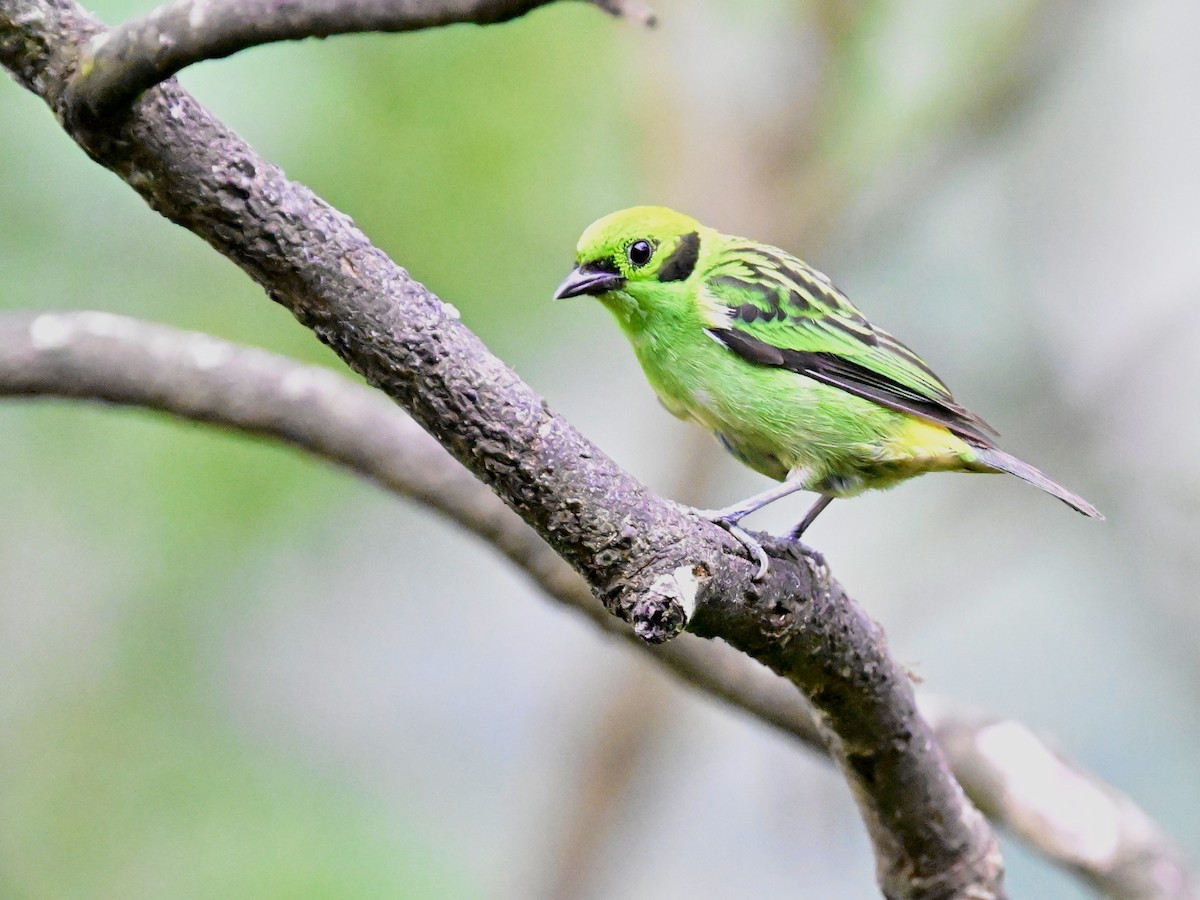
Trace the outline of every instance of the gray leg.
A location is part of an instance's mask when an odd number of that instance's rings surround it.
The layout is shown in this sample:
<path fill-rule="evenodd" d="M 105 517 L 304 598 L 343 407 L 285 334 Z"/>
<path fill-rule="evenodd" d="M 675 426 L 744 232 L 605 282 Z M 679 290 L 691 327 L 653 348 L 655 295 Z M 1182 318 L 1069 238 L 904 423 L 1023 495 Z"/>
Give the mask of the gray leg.
<path fill-rule="evenodd" d="M 790 472 L 788 479 L 773 487 L 736 504 L 717 510 L 696 510 L 699 514 L 712 521 L 720 521 L 737 524 L 741 519 L 775 501 L 798 491 L 804 490 L 811 477 L 807 468 Z"/>
<path fill-rule="evenodd" d="M 828 495 L 822 495 L 812 506 L 798 525 L 793 528 L 789 535 L 792 540 L 799 540 L 802 535 L 818 516 L 832 501 L 835 497 Z"/>

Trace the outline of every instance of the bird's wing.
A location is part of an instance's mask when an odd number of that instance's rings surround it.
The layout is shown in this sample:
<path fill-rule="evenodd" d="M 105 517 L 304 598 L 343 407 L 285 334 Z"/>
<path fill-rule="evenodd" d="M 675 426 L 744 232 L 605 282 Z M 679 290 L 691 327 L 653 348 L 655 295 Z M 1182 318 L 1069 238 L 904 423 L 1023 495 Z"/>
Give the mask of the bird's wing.
<path fill-rule="evenodd" d="M 727 324 L 709 328 L 710 334 L 736 354 L 755 364 L 788 369 L 887 407 L 938 423 L 971 443 L 992 446 L 995 429 L 955 401 L 948 388 L 914 352 L 886 332 L 872 325 L 825 276 L 780 249 L 748 243 L 731 245 L 701 283 L 709 309 L 716 308 L 727 318 Z"/>

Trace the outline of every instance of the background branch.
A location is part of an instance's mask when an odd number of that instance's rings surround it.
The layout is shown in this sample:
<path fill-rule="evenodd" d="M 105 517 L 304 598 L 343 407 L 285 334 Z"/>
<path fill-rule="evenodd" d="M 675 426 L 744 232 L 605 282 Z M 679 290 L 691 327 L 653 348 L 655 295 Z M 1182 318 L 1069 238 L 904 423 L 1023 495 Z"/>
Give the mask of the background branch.
<path fill-rule="evenodd" d="M 1170 898 L 1184 900 L 1200 896 L 1200 885 L 1172 841 L 1132 800 L 1066 760 L 1022 723 L 935 702 L 924 704 L 962 785 L 989 817 L 1072 870 L 1100 894 L 1120 900 L 1143 898 Z"/>
<path fill-rule="evenodd" d="M 685 682 L 748 713 L 828 756 L 811 709 L 791 685 L 721 643 L 702 642 L 688 635 L 665 645 L 649 646 L 601 608 L 584 583 L 537 534 L 383 395 L 325 369 L 200 334 L 101 312 L 19 314 L 0 315 L 0 396 L 64 397 L 155 409 L 183 418 L 281 440 L 371 480 L 399 496 L 415 499 L 498 548 L 551 598 L 588 616 L 593 622 L 641 650 Z M 957 777 L 979 807 L 1041 853 L 1076 872 L 1101 893 L 1112 898 L 1185 898 L 1195 896 L 1195 882 L 1169 838 L 1127 797 L 1059 757 L 1032 732 L 1017 722 L 966 710 L 945 701 L 930 701 L 925 707 Z"/>

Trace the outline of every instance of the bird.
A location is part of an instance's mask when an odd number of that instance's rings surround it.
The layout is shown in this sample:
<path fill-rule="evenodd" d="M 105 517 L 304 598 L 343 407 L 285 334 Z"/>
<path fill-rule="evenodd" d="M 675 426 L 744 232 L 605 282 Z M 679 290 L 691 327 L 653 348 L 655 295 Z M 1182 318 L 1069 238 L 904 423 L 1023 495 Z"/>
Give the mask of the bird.
<path fill-rule="evenodd" d="M 1062 501 L 1087 517 L 1104 518 L 1095 506 L 996 445 L 997 430 L 956 401 L 947 386 L 915 352 L 871 322 L 822 273 L 782 249 L 708 228 L 691 217 L 662 206 L 639 206 L 608 214 L 588 226 L 578 241 L 574 267 L 554 293 L 554 300 L 592 295 L 614 315 L 656 395 L 671 414 L 704 427 L 741 463 L 780 483 L 728 508 L 693 511 L 731 532 L 758 562 L 757 581 L 766 575 L 770 560 L 759 542 L 741 527 L 742 518 L 798 490 L 820 495 L 789 536 L 797 541 L 834 498 L 850 497 L 930 472 L 1010 473 Z"/>

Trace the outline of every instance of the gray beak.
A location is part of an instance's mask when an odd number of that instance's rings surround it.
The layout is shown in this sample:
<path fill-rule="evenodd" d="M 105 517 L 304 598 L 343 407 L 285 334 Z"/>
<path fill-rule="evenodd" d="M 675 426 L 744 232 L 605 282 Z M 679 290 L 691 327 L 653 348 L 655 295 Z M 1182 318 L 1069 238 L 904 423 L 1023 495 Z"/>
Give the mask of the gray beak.
<path fill-rule="evenodd" d="M 552 298 L 556 300 L 583 295 L 598 295 L 621 287 L 624 283 L 624 278 L 614 271 L 598 268 L 594 263 L 585 263 L 573 269 L 556 290 Z"/>

